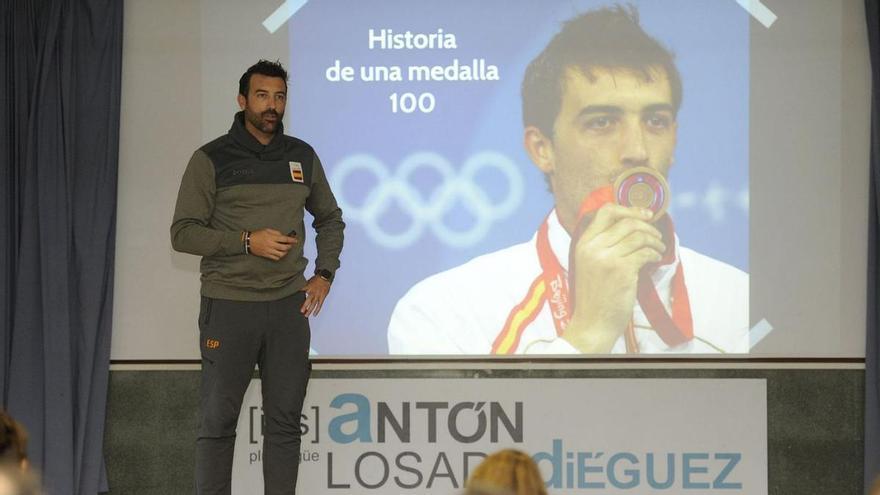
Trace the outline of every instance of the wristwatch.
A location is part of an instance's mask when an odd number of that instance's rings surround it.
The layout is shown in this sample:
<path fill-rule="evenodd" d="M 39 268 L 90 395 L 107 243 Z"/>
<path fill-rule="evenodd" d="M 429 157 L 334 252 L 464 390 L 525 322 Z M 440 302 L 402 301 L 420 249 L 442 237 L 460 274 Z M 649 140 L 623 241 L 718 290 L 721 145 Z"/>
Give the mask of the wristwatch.
<path fill-rule="evenodd" d="M 327 281 L 332 283 L 334 276 L 333 272 L 330 271 L 326 269 L 316 269 L 315 274 L 316 275 Z"/>

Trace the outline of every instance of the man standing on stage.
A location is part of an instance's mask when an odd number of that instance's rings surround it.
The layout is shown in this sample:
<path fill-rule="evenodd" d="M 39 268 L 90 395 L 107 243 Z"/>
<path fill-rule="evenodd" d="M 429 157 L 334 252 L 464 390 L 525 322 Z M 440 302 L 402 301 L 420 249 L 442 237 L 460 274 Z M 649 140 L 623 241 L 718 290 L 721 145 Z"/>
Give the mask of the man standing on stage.
<path fill-rule="evenodd" d="M 309 316 L 319 313 L 333 281 L 343 243 L 343 218 L 317 155 L 309 143 L 284 135 L 282 122 L 287 98 L 287 74 L 280 63 L 261 60 L 240 77 L 238 101 L 241 111 L 235 115 L 229 132 L 195 151 L 182 178 L 171 231 L 173 249 L 201 256 L 201 305 L 199 319 L 202 376 L 196 466 L 197 494 L 230 494 L 237 417 L 256 363 L 262 382 L 264 429 L 263 468 L 266 495 L 294 494 L 300 453 L 300 416 L 311 368 L 308 357 L 310 341 Z M 309 261 L 302 255 L 306 234 L 303 221 L 305 208 L 314 216 L 317 249 L 316 270 L 308 280 L 303 276 Z"/>

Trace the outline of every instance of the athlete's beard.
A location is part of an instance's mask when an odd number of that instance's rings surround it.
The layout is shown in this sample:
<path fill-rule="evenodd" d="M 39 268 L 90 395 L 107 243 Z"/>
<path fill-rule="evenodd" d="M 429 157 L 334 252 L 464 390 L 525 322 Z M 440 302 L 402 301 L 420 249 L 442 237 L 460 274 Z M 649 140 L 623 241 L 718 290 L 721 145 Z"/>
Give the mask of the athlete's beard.
<path fill-rule="evenodd" d="M 261 114 L 257 114 L 246 109 L 245 112 L 245 117 L 254 127 L 267 134 L 273 134 L 276 130 L 283 117 L 283 113 L 280 114 L 276 111 L 271 109 L 266 111 Z M 265 120 L 265 116 L 276 116 L 275 122 L 269 122 Z"/>

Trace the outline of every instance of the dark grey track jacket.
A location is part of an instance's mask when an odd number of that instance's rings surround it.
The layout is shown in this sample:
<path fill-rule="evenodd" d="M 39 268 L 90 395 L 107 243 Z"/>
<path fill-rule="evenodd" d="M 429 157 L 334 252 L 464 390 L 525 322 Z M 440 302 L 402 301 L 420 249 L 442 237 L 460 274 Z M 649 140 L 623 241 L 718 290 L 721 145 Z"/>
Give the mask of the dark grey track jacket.
<path fill-rule="evenodd" d="M 319 158 L 311 146 L 299 139 L 284 135 L 281 125 L 269 145 L 262 145 L 244 128 L 243 111 L 235 115 L 230 132 L 194 151 L 182 178 L 171 229 L 172 246 L 175 250 L 201 256 L 201 294 L 213 298 L 250 301 L 266 301 L 280 299 L 296 292 L 306 283 L 304 274 L 308 261 L 303 255 L 303 245 L 307 238 L 303 220 L 305 207 L 313 216 L 317 248 L 316 269 L 337 270 L 343 242 L 342 214 L 330 189 Z M 241 233 L 272 227 L 285 235 L 294 230 L 299 241 L 280 262 L 246 254 Z"/>

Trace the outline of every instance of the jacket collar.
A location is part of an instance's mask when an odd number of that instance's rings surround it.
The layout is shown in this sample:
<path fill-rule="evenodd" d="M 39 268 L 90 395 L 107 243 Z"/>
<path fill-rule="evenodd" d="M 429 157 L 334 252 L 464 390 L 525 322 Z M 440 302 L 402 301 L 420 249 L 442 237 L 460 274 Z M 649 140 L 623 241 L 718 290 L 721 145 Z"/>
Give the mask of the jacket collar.
<path fill-rule="evenodd" d="M 271 141 L 266 145 L 261 144 L 246 128 L 244 121 L 244 111 L 239 111 L 234 116 L 233 122 L 228 134 L 240 145 L 253 152 L 259 154 L 263 154 L 280 151 L 282 144 L 282 140 L 277 137 L 284 134 L 283 123 L 279 120 L 275 134 Z"/>

